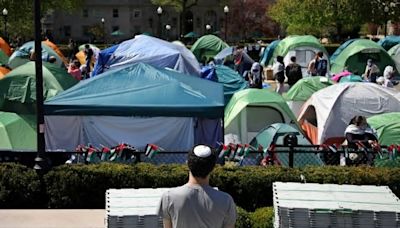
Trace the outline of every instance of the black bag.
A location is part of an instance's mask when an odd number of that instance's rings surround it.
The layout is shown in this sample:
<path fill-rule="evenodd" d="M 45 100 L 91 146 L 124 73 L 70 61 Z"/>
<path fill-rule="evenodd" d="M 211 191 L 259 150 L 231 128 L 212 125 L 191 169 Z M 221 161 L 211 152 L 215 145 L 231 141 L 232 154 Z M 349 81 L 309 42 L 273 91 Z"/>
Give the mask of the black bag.
<path fill-rule="evenodd" d="M 320 76 L 325 76 L 327 72 L 328 67 L 328 63 L 326 59 L 321 59 L 317 61 L 316 64 L 317 75 Z"/>

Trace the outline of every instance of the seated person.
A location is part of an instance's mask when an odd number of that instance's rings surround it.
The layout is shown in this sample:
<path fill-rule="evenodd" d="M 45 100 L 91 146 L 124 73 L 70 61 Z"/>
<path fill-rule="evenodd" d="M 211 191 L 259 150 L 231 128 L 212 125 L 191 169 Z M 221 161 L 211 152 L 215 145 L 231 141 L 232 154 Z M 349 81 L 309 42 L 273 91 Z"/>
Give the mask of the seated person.
<path fill-rule="evenodd" d="M 349 125 L 346 129 L 345 132 L 345 136 L 347 141 L 348 147 L 354 149 L 358 149 L 360 145 L 361 146 L 365 147 L 370 148 L 376 144 L 377 140 L 377 138 L 374 130 L 368 125 L 365 117 L 363 116 L 355 116 L 351 121 Z"/>

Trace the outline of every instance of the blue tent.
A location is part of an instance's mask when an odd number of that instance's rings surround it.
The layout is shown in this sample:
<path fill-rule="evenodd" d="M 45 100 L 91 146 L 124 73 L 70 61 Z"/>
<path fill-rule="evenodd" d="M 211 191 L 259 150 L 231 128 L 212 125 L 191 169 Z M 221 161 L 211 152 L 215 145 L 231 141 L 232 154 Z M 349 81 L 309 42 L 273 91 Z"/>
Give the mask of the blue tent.
<path fill-rule="evenodd" d="M 394 46 L 400 43 L 400 36 L 390 35 L 391 36 L 386 36 L 386 37 L 378 41 L 378 44 L 384 48 L 387 51 Z"/>
<path fill-rule="evenodd" d="M 204 143 L 214 146 L 222 140 L 222 126 L 220 121 L 224 113 L 223 86 L 217 83 L 165 69 L 156 68 L 148 64 L 138 63 L 127 67 L 108 71 L 96 77 L 83 81 L 45 103 L 46 126 L 47 128 L 46 141 L 48 149 L 73 149 L 77 144 L 86 143 L 109 145 L 125 142 L 143 149 L 147 143 L 154 143 L 170 151 L 186 151 L 196 143 Z"/>
<path fill-rule="evenodd" d="M 97 75 L 107 70 L 109 67 L 107 64 L 112 55 L 118 47 L 120 45 L 115 45 L 101 51 L 98 56 L 97 59 L 93 72 L 92 71 L 93 76 L 96 75 Z"/>
<path fill-rule="evenodd" d="M 137 63 L 144 63 L 161 68 L 169 68 L 185 74 L 196 76 L 200 76 L 200 67 L 194 55 L 187 48 L 157 38 L 144 35 L 138 35 L 134 38 L 123 42 L 116 47 L 110 48 L 102 54 L 110 55 L 109 59 L 104 59 L 96 64 L 93 75 L 96 75 L 114 68 L 119 68 Z M 105 63 L 104 60 L 108 60 Z"/>
<path fill-rule="evenodd" d="M 30 57 L 31 53 L 34 49 L 35 44 L 34 41 L 30 41 L 24 44 L 10 56 L 8 63 L 9 66 L 13 69 L 26 63 L 30 61 Z M 43 42 L 42 43 L 41 47 L 42 49 L 42 60 L 46 62 L 49 61 L 50 56 L 54 56 L 56 58 L 56 62 L 55 64 L 62 67 L 64 66 L 64 64 L 62 60 L 56 52 L 50 47 Z"/>
<path fill-rule="evenodd" d="M 272 42 L 271 42 L 264 51 L 261 59 L 260 64 L 264 66 L 270 62 L 270 60 L 272 57 L 275 49 L 278 45 L 280 41 L 281 40 L 276 40 Z"/>

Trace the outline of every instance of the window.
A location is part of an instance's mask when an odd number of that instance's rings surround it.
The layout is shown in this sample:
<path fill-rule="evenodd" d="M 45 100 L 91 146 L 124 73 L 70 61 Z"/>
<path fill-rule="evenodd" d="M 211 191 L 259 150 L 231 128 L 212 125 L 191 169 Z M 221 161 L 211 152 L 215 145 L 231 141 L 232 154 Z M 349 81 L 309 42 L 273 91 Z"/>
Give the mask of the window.
<path fill-rule="evenodd" d="M 71 26 L 64 26 L 63 31 L 64 29 L 64 36 L 66 37 L 70 37 L 71 35 Z"/>
<path fill-rule="evenodd" d="M 141 17 L 141 11 L 139 10 L 134 10 L 133 15 L 134 19 L 137 19 Z"/>
<path fill-rule="evenodd" d="M 119 26 L 112 26 L 112 32 L 114 32 L 119 30 Z"/>
<path fill-rule="evenodd" d="M 88 17 L 88 9 L 83 9 L 82 12 L 82 16 L 86 18 Z"/>
<path fill-rule="evenodd" d="M 114 18 L 118 18 L 119 16 L 119 10 L 117 9 L 113 9 L 113 16 Z"/>

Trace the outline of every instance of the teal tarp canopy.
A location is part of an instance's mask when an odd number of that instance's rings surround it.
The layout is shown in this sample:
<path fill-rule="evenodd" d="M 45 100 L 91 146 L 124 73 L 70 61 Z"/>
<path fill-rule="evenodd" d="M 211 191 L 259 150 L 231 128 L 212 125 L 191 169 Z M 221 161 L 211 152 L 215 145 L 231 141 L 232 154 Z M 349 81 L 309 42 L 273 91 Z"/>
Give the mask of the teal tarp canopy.
<path fill-rule="evenodd" d="M 234 93 L 244 89 L 248 88 L 248 84 L 241 75 L 240 76 L 237 72 L 226 66 L 220 65 L 216 65 L 215 68 L 216 73 L 218 80 L 218 82 L 223 84 L 224 88 L 224 94 L 225 104 L 227 104 Z"/>
<path fill-rule="evenodd" d="M 108 71 L 96 77 L 83 81 L 45 103 L 45 113 L 48 115 L 88 115 L 121 116 L 153 116 L 196 117 L 219 118 L 223 116 L 224 107 L 223 92 L 223 87 L 221 84 L 179 73 L 175 71 L 164 69 L 159 69 L 143 63 L 138 63 L 127 67 Z"/>
<path fill-rule="evenodd" d="M 200 36 L 195 32 L 191 31 L 193 32 L 190 32 L 184 35 L 185 38 L 196 38 Z"/>
<path fill-rule="evenodd" d="M 352 82 L 363 82 L 363 78 L 362 77 L 358 75 L 352 75 L 354 74 L 347 76 L 345 76 L 340 78 L 339 83 Z"/>
<path fill-rule="evenodd" d="M 291 133 L 295 134 L 298 140 L 298 145 L 311 145 L 311 143 L 307 140 L 305 136 L 296 129 L 291 126 L 287 124 L 280 123 L 276 123 L 269 126 L 260 131 L 254 139 L 250 143 L 253 147 L 258 148 L 260 144 L 264 148 L 268 148 L 272 144 L 279 145 L 283 145 L 283 140 L 286 134 Z M 303 167 L 309 165 L 322 165 L 324 164 L 320 158 L 316 154 L 312 153 L 294 153 L 294 167 Z M 282 165 L 288 167 L 289 164 L 288 159 L 288 153 L 276 153 L 277 158 Z"/>
<path fill-rule="evenodd" d="M 286 100 L 297 101 L 307 101 L 309 97 L 310 98 L 312 94 L 320 90 L 333 84 L 333 81 L 325 77 L 317 76 L 313 76 L 315 77 L 310 77 L 304 78 L 300 80 L 295 84 L 293 85 L 285 96 Z"/>
<path fill-rule="evenodd" d="M 202 61 L 205 57 L 207 61 L 210 58 L 212 58 L 225 48 L 229 46 L 222 40 L 218 37 L 214 35 L 206 35 L 201 37 L 195 42 L 191 48 L 191 50 L 196 57 L 198 61 Z"/>
<path fill-rule="evenodd" d="M 398 44 L 400 44 L 400 36 L 390 35 L 391 36 L 386 36 L 386 37 L 378 41 L 378 44 L 382 46 L 385 50 L 389 50 L 390 49 L 394 46 Z"/>
<path fill-rule="evenodd" d="M 354 39 L 356 40 L 351 40 L 343 44 L 334 54 L 331 59 L 331 72 L 335 74 L 343 71 L 347 67 L 350 72 L 358 72 L 358 74 L 364 73 L 366 65 L 368 59 L 373 59 L 380 70 L 383 74 L 384 68 L 388 65 L 395 66 L 394 62 L 388 54 L 385 49 L 384 49 L 376 43 L 370 40 L 364 39 Z"/>

